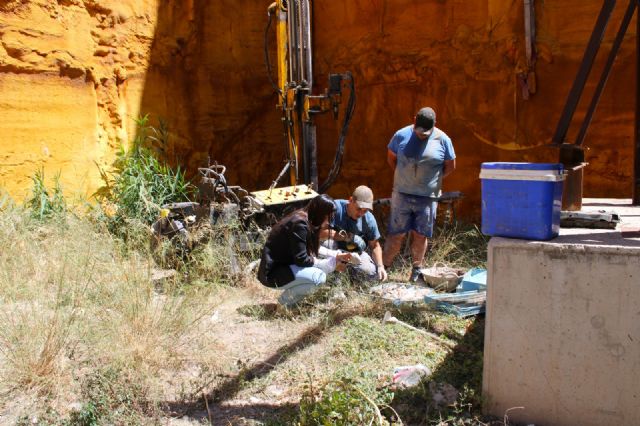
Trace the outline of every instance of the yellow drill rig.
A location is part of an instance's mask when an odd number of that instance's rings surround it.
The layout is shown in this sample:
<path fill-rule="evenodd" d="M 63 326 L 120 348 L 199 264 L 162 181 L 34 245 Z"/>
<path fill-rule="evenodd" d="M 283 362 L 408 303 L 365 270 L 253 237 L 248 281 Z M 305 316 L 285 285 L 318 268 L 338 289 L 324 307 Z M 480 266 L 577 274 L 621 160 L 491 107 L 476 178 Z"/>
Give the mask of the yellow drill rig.
<path fill-rule="evenodd" d="M 353 78 L 350 72 L 343 74 L 330 74 L 328 86 L 321 95 L 313 95 L 313 72 L 311 34 L 311 0 L 277 0 L 268 7 L 268 22 L 265 34 L 265 60 L 269 77 L 274 88 L 278 95 L 278 107 L 282 112 L 282 119 L 286 149 L 286 164 L 269 189 L 251 193 L 266 205 L 276 204 L 310 198 L 317 194 L 314 190 L 325 192 L 335 180 L 340 170 L 346 135 L 355 107 L 355 90 Z M 339 117 L 339 107 L 342 101 L 343 86 L 349 86 L 349 97 L 344 113 L 343 122 L 333 165 L 322 185 L 318 185 L 318 175 L 316 155 L 316 128 L 313 115 L 332 111 L 335 119 Z M 277 66 L 277 82 L 272 79 L 268 45 L 269 30 L 274 17 L 276 22 Z M 288 173 L 291 187 L 275 188 L 278 183 Z"/>

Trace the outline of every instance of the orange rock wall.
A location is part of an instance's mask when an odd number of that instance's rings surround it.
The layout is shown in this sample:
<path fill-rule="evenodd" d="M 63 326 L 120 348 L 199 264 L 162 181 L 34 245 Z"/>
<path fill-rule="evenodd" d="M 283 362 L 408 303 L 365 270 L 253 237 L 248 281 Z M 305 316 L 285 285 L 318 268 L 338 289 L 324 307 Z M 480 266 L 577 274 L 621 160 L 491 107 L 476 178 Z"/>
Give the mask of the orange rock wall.
<path fill-rule="evenodd" d="M 60 172 L 62 184 L 69 196 L 84 196 L 92 193 L 100 184 L 98 165 L 104 167 L 111 163 L 116 148 L 120 142 L 130 140 L 134 126 L 130 117 L 137 117 L 151 43 L 154 37 L 157 7 L 157 1 L 133 0 L 96 1 L 92 0 L 0 0 L 0 155 L 0 185 L 18 200 L 22 200 L 31 186 L 30 176 L 42 166 L 48 179 Z"/>
<path fill-rule="evenodd" d="M 99 184 L 96 163 L 108 165 L 119 142 L 133 138 L 133 118 L 144 112 L 167 120 L 171 134 L 170 161 L 187 167 L 192 173 L 212 159 L 228 166 L 227 181 L 255 190 L 267 187 L 283 166 L 284 150 L 280 117 L 264 66 L 263 47 L 268 1 L 142 0 L 0 0 L 0 184 L 16 195 L 29 187 L 28 176 L 42 164 L 47 172 L 60 170 L 67 187 L 87 194 Z M 379 198 L 390 195 L 393 174 L 386 165 L 386 144 L 395 130 L 409 123 L 417 108 L 429 104 L 437 110 L 439 126 L 451 136 L 458 156 L 456 172 L 445 182 L 447 190 L 461 190 L 467 195 L 461 210 L 469 216 L 478 216 L 480 162 L 487 161 L 555 161 L 558 152 L 545 146 L 549 143 L 600 8 L 601 1 L 555 0 L 536 1 L 538 58 L 535 68 L 537 92 L 524 101 L 516 76 L 526 68 L 522 1 L 488 0 L 482 2 L 427 0 L 313 0 L 315 93 L 325 90 L 327 73 L 351 71 L 355 77 L 358 101 L 348 136 L 342 172 L 330 194 L 345 197 L 351 188 L 361 183 L 369 184 Z M 616 62 L 585 143 L 590 148 L 584 195 L 630 197 L 633 162 L 634 79 L 635 71 L 635 19 Z M 332 164 L 339 126 L 330 116 L 317 118 L 319 169 L 321 181 Z M 597 77 L 626 5 L 619 5 L 610 24 L 593 77 Z M 574 119 L 578 125 L 587 105 L 584 98 Z M 592 77 L 585 93 L 587 100 L 597 81 Z M 571 141 L 578 129 L 574 124 L 567 139 Z M 273 36 L 269 48 L 275 59 Z"/>

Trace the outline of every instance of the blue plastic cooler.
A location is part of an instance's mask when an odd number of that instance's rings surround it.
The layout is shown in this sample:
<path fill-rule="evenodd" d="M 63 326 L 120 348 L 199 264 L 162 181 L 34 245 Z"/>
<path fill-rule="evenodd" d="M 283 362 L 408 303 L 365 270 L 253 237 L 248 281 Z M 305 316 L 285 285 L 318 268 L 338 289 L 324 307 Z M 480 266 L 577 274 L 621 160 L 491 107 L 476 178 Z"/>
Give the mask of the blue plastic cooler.
<path fill-rule="evenodd" d="M 562 190 L 564 177 L 562 164 L 550 163 L 493 163 L 482 163 L 480 176 L 482 192 L 482 232 L 487 235 L 538 240 L 546 240 L 556 237 L 559 232 L 560 215 L 562 199 Z"/>

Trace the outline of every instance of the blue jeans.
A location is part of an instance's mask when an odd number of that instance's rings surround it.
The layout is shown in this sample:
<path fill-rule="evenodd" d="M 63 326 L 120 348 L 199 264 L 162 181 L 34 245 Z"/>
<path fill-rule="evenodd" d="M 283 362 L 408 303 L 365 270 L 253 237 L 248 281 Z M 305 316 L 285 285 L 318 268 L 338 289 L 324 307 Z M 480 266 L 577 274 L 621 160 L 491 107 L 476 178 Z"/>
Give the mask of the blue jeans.
<path fill-rule="evenodd" d="M 404 234 L 411 230 L 430 238 L 433 232 L 433 225 L 435 220 L 437 208 L 437 201 L 430 197 L 405 194 L 394 191 L 392 194 L 390 217 L 387 231 L 388 235 Z"/>
<path fill-rule="evenodd" d="M 283 286 L 279 287 L 283 292 L 278 299 L 278 302 L 283 305 L 289 307 L 293 306 L 305 297 L 316 291 L 318 287 L 326 282 L 327 276 L 325 272 L 315 267 L 301 267 L 294 265 L 289 265 L 295 279 Z"/>

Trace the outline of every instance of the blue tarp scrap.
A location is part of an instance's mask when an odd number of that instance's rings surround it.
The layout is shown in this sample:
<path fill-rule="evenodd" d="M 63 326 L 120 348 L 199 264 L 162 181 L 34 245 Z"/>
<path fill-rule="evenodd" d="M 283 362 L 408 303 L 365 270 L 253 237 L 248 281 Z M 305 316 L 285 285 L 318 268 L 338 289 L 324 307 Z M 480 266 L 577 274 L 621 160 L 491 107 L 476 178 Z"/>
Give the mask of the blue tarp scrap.
<path fill-rule="evenodd" d="M 442 293 L 425 296 L 424 301 L 428 304 L 433 304 L 438 310 L 461 317 L 476 315 L 485 312 L 486 300 L 487 270 L 480 268 L 473 268 L 466 273 L 457 288 L 455 293 Z"/>
<path fill-rule="evenodd" d="M 487 283 L 487 270 L 482 268 L 473 268 L 465 273 L 457 287 L 456 290 L 457 293 L 472 291 L 486 291 Z"/>

